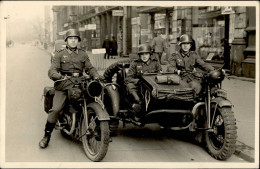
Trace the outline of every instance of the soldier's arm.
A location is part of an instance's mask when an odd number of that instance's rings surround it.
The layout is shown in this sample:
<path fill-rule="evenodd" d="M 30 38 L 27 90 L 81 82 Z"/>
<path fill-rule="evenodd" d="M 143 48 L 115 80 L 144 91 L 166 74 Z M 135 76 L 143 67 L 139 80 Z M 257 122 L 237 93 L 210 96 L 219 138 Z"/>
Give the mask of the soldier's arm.
<path fill-rule="evenodd" d="M 156 62 L 157 64 L 156 68 L 157 66 L 157 72 L 162 72 L 162 67 L 159 61 Z"/>
<path fill-rule="evenodd" d="M 168 70 L 168 72 L 176 72 L 177 70 L 176 64 L 176 60 L 177 54 L 175 53 L 173 53 L 169 58 L 168 60 L 169 64 L 167 68 Z"/>
<path fill-rule="evenodd" d="M 57 80 L 61 79 L 62 77 L 62 75 L 60 73 L 61 66 L 60 65 L 60 61 L 61 55 L 62 55 L 60 51 L 57 51 L 53 58 L 51 65 L 51 66 L 48 71 L 48 75 L 50 79 L 54 81 Z"/>
<path fill-rule="evenodd" d="M 135 79 L 137 73 L 136 66 L 137 66 L 136 62 L 132 61 L 134 62 L 131 62 L 131 63 L 126 76 L 126 83 L 128 83 L 132 81 L 134 79 Z"/>
<path fill-rule="evenodd" d="M 85 71 L 88 72 L 91 77 L 94 78 L 94 79 L 99 77 L 99 75 L 96 69 L 91 63 L 89 58 L 87 54 L 85 52 L 85 57 L 84 55 L 85 61 L 85 69 L 86 67 Z"/>
<path fill-rule="evenodd" d="M 197 53 L 195 53 L 196 63 L 199 68 L 205 71 L 209 72 L 215 69 L 214 68 L 214 67 L 207 63 L 205 63 Z"/>

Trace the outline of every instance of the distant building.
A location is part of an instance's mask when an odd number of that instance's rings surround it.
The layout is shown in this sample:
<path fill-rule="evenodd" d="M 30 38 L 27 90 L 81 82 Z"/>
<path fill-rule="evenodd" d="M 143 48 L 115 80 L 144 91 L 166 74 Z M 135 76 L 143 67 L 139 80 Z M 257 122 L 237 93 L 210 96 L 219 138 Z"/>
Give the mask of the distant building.
<path fill-rule="evenodd" d="M 88 45 L 89 49 L 100 48 L 106 34 L 111 39 L 112 35 L 116 37 L 118 44 L 118 52 L 122 55 L 128 55 L 132 53 L 137 53 L 138 45 L 145 43 L 150 43 L 156 33 L 161 32 L 167 41 L 167 54 L 168 56 L 178 49 L 178 37 L 183 34 L 188 34 L 192 36 L 196 44 L 196 50 L 205 61 L 210 63 L 216 67 L 220 67 L 224 65 L 226 69 L 229 69 L 232 74 L 240 76 L 255 77 L 255 55 L 256 7 L 237 7 L 215 6 L 173 6 L 166 7 L 144 6 L 66 6 L 53 6 L 53 29 L 57 36 L 53 39 L 63 38 L 68 29 L 75 28 L 80 31 L 82 38 L 86 37 L 88 40 Z"/>

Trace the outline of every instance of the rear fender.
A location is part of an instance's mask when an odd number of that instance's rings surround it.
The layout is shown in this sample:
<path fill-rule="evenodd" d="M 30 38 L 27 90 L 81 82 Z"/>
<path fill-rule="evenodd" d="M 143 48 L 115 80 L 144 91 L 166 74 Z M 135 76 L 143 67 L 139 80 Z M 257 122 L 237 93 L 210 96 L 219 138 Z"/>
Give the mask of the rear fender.
<path fill-rule="evenodd" d="M 89 104 L 88 104 L 86 108 L 88 109 L 86 110 L 92 109 L 94 110 L 98 118 L 98 120 L 103 121 L 110 120 L 109 116 L 106 110 L 107 109 L 102 109 L 102 108 L 98 103 L 94 102 Z M 87 116 L 86 113 L 85 116 Z"/>
<path fill-rule="evenodd" d="M 220 106 L 218 107 L 231 107 L 234 105 L 230 102 L 232 101 L 229 101 L 229 100 L 222 97 L 217 97 L 213 99 L 212 98 L 211 103 L 216 103 L 216 104 Z"/>

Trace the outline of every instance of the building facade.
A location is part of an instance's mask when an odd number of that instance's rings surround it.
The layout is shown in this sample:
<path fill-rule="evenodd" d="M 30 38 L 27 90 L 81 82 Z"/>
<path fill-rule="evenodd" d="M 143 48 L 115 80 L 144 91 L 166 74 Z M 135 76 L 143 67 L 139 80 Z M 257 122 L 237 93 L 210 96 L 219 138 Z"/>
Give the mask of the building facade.
<path fill-rule="evenodd" d="M 157 32 L 161 32 L 167 43 L 165 49 L 168 57 L 179 48 L 177 39 L 183 34 L 188 34 L 192 36 L 196 44 L 196 51 L 205 61 L 210 63 L 216 67 L 223 67 L 229 70 L 234 75 L 250 77 L 255 77 L 255 36 L 256 12 L 255 7 L 235 7 L 213 6 L 199 6 L 193 7 L 189 6 L 161 7 L 142 6 L 138 7 L 132 6 L 53 6 L 54 21 L 57 25 L 52 29 L 58 33 L 57 38 L 64 38 L 65 31 L 71 28 L 75 28 L 79 30 L 82 38 L 88 39 L 88 50 L 95 48 L 101 48 L 106 34 L 111 40 L 111 36 L 115 36 L 118 43 L 118 52 L 121 56 L 128 55 L 132 53 L 136 53 L 139 45 L 145 43 L 150 43 Z"/>

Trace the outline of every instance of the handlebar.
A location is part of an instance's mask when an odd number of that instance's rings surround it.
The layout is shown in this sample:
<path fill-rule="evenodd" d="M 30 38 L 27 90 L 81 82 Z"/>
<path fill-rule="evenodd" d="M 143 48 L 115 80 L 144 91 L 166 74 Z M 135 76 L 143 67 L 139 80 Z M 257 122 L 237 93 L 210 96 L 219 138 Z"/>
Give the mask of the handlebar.
<path fill-rule="evenodd" d="M 77 79 L 81 81 L 90 80 L 91 78 L 87 76 L 83 76 L 85 75 L 79 77 L 75 76 L 69 76 L 65 75 L 64 78 L 54 81 L 54 83 L 62 81 L 74 79 L 77 80 Z"/>

